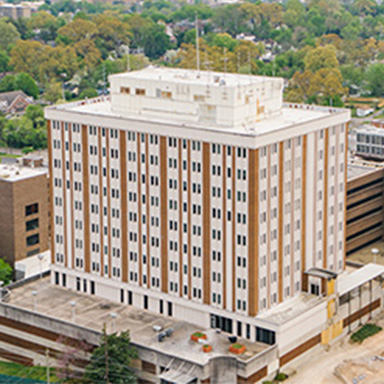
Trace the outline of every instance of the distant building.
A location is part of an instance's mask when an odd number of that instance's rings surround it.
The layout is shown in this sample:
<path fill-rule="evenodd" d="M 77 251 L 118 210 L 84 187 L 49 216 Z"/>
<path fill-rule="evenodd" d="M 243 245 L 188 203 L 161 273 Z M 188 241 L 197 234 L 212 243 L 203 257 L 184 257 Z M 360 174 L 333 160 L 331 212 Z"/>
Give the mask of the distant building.
<path fill-rule="evenodd" d="M 374 108 L 373 108 L 369 106 L 362 105 L 357 107 L 356 112 L 357 117 L 365 117 L 369 115 L 374 112 Z"/>
<path fill-rule="evenodd" d="M 27 257 L 33 256 L 48 250 L 49 246 L 48 189 L 47 170 L 42 168 L 35 168 L 23 167 L 16 165 L 0 165 L 0 257 L 4 259 L 12 264 Z"/>
<path fill-rule="evenodd" d="M 30 18 L 33 13 L 37 11 L 40 6 L 44 4 L 44 2 L 25 2 L 18 4 L 12 4 L 8 3 L 0 2 L 0 17 L 6 17 L 11 18 L 15 20 L 22 18 Z"/>
<path fill-rule="evenodd" d="M 17 90 L 19 91 L 15 91 L 0 93 L 0 110 L 3 114 L 7 115 L 18 114 L 22 114 L 26 111 L 27 106 L 31 104 L 33 100 L 32 98 L 27 96 L 23 91 Z"/>
<path fill-rule="evenodd" d="M 351 149 L 353 154 L 364 158 L 377 160 L 382 161 L 384 160 L 384 128 L 366 124 L 359 127 L 353 130 L 350 135 L 351 145 L 350 149 Z"/>

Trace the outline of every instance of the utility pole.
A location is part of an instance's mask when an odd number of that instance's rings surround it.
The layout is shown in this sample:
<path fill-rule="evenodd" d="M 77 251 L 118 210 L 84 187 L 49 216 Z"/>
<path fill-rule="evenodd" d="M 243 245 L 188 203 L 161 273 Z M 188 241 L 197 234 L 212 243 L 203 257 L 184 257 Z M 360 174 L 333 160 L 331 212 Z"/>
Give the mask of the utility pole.
<path fill-rule="evenodd" d="M 106 76 L 105 63 L 103 63 L 102 69 L 103 71 L 102 76 L 103 74 L 103 95 L 107 94 L 106 93 Z"/>
<path fill-rule="evenodd" d="M 195 14 L 195 22 L 196 40 L 196 63 L 197 71 L 200 71 L 200 59 L 199 42 L 199 35 L 198 24 L 197 11 Z"/>
<path fill-rule="evenodd" d="M 228 48 L 224 47 L 224 59 L 223 57 L 224 65 L 224 72 L 226 75 L 227 71 L 227 60 L 228 62 L 227 53 L 227 49 Z"/>
<path fill-rule="evenodd" d="M 104 334 L 104 345 L 105 363 L 105 376 L 106 384 L 110 384 L 109 379 L 109 371 L 108 352 L 108 343 L 106 329 L 106 324 L 104 324 L 103 332 Z"/>
<path fill-rule="evenodd" d="M 130 67 L 130 48 L 128 43 L 127 48 L 127 72 L 130 72 L 131 68 Z"/>
<path fill-rule="evenodd" d="M 46 349 L 46 380 L 47 384 L 50 384 L 50 368 L 49 363 L 50 365 L 49 360 L 49 349 Z"/>

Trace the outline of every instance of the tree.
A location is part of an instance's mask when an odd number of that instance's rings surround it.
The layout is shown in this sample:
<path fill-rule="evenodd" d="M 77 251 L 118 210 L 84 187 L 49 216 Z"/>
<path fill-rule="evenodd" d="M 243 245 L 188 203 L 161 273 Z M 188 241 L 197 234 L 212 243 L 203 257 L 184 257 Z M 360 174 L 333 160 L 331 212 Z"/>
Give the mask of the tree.
<path fill-rule="evenodd" d="M 0 92 L 5 92 L 14 91 L 15 89 L 15 76 L 13 75 L 6 75 L 0 82 Z"/>
<path fill-rule="evenodd" d="M 3 281 L 5 286 L 6 285 L 9 284 L 12 280 L 12 276 L 13 272 L 12 267 L 6 262 L 2 259 L 0 259 L 0 281 Z"/>
<path fill-rule="evenodd" d="M 82 60 L 82 62 L 87 70 L 91 69 L 100 62 L 101 58 L 101 54 L 99 50 L 96 46 L 93 40 L 88 39 L 84 39 L 74 44 L 74 48 L 77 54 Z"/>
<path fill-rule="evenodd" d="M 57 363 L 58 361 L 58 365 L 56 369 L 56 375 L 63 383 L 68 384 L 85 383 L 82 379 L 82 374 L 78 370 L 74 370 L 73 367 L 82 363 L 87 357 L 87 353 L 90 352 L 92 347 L 84 341 L 77 341 L 75 342 L 63 336 L 60 336 L 57 341 L 57 343 L 65 345 L 64 349 L 59 353 Z"/>
<path fill-rule="evenodd" d="M 80 99 L 91 98 L 97 97 L 98 95 L 97 91 L 93 88 L 87 88 L 81 92 L 79 96 Z"/>
<path fill-rule="evenodd" d="M 0 51 L 0 72 L 5 72 L 9 70 L 9 66 L 8 64 L 10 59 L 6 51 Z"/>
<path fill-rule="evenodd" d="M 305 57 L 304 61 L 305 63 L 305 68 L 310 71 L 315 72 L 321 69 L 326 68 L 338 68 L 339 64 L 338 60 L 336 56 L 336 48 L 332 45 L 327 45 L 325 46 L 320 46 L 309 51 Z"/>
<path fill-rule="evenodd" d="M 91 382 L 97 383 L 100 382 L 107 382 L 115 384 L 134 384 L 137 382 L 134 374 L 132 370 L 129 366 L 132 360 L 138 357 L 136 350 L 131 346 L 129 332 L 123 332 L 120 334 L 115 333 L 107 335 L 104 329 L 101 339 L 101 344 L 93 351 L 90 364 L 86 367 L 85 374 L 85 378 Z"/>
<path fill-rule="evenodd" d="M 371 65 L 368 69 L 367 69 L 365 78 L 366 77 L 368 88 L 372 96 L 374 96 L 383 97 L 384 95 L 384 64 L 379 63 Z"/>
<path fill-rule="evenodd" d="M 37 99 L 39 95 L 39 89 L 36 83 L 30 75 L 24 72 L 20 72 L 16 77 L 15 82 L 15 89 L 17 90 L 21 90 L 27 94 L 28 96 L 32 96 L 33 98 Z"/>
<path fill-rule="evenodd" d="M 121 45 L 129 43 L 130 37 L 130 33 L 128 24 L 124 23 L 112 14 L 108 13 L 103 14 L 95 16 L 93 20 L 97 27 L 96 34 L 97 43 L 95 44 L 100 48 L 104 48 L 107 52 L 115 49 Z"/>
<path fill-rule="evenodd" d="M 8 48 L 10 44 L 14 44 L 16 41 L 20 39 L 20 35 L 16 28 L 13 24 L 7 22 L 3 19 L 1 20 L 0 21 L 0 49 L 4 50 Z"/>
<path fill-rule="evenodd" d="M 80 41 L 84 39 L 91 39 L 95 34 L 97 30 L 95 23 L 90 21 L 78 18 L 73 21 L 62 27 L 58 31 L 58 41 L 67 44 L 72 44 Z"/>
<path fill-rule="evenodd" d="M 57 31 L 59 27 L 63 26 L 64 21 L 61 19 L 57 19 L 51 14 L 44 10 L 40 10 L 39 12 L 32 14 L 31 18 L 27 22 L 27 26 L 31 31 L 33 33 L 41 40 L 45 42 L 50 41 L 54 41 L 56 38 Z"/>
<path fill-rule="evenodd" d="M 44 94 L 44 97 L 48 102 L 55 103 L 62 98 L 62 91 L 63 93 L 62 84 L 59 82 L 55 81 L 51 81 L 51 82 L 47 84 Z"/>
<path fill-rule="evenodd" d="M 220 33 L 222 34 L 215 34 L 212 40 L 211 46 L 217 46 L 222 48 L 226 48 L 231 51 L 233 51 L 239 43 L 237 40 L 232 38 L 229 34 L 225 33 Z"/>
<path fill-rule="evenodd" d="M 41 63 L 44 59 L 44 55 L 46 46 L 40 42 L 25 40 L 27 41 L 19 40 L 16 44 L 11 51 L 11 56 L 10 65 L 13 66 L 15 72 L 25 72 L 32 76 L 32 78 L 39 79 L 40 77 L 40 67 Z"/>

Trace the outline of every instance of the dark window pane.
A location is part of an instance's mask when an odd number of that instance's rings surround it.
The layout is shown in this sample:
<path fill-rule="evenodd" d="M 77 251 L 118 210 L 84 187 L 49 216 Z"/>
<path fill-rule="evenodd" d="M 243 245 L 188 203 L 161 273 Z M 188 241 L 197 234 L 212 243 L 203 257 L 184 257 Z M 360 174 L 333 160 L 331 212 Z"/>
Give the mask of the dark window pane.
<path fill-rule="evenodd" d="M 26 231 L 29 231 L 34 230 L 39 228 L 39 219 L 37 218 L 26 222 Z"/>
<path fill-rule="evenodd" d="M 38 213 L 38 203 L 34 203 L 34 204 L 29 205 L 25 207 L 25 215 L 27 216 L 32 215 Z"/>
<path fill-rule="evenodd" d="M 31 246 L 39 243 L 39 234 L 37 234 L 27 237 L 26 242 L 27 246 Z"/>

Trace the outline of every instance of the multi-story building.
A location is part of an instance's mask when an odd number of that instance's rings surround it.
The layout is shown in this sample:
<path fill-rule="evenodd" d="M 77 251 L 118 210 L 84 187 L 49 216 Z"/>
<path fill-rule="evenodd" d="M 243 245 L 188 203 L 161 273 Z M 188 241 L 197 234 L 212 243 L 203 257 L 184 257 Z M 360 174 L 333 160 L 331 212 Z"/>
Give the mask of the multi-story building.
<path fill-rule="evenodd" d="M 346 214 L 346 254 L 349 255 L 378 241 L 382 240 L 384 235 L 384 169 L 383 164 L 379 163 L 364 161 L 355 158 L 350 160 L 348 167 Z"/>
<path fill-rule="evenodd" d="M 15 20 L 22 18 L 30 18 L 33 13 L 37 12 L 39 7 L 45 3 L 41 1 L 37 1 L 35 2 L 22 2 L 18 4 L 13 4 L 4 2 L 0 2 L 0 17 L 6 17 L 11 18 Z"/>
<path fill-rule="evenodd" d="M 111 76 L 111 97 L 47 107 L 52 188 L 52 279 L 54 283 L 170 316 L 273 344 L 276 338 L 265 319 L 270 311 L 306 291 L 318 294 L 322 292 L 318 279 L 305 273 L 314 269 L 328 270 L 331 277 L 345 269 L 346 146 L 348 111 L 325 107 L 284 105 L 282 101 L 283 84 L 281 79 L 161 68 L 148 68 L 141 71 Z"/>
<path fill-rule="evenodd" d="M 47 175 L 47 169 L 39 168 L 24 167 L 17 165 L 8 165 L 0 164 L 0 257 L 14 265 L 14 263 L 24 259 L 38 254 L 47 251 L 49 247 L 49 215 L 48 211 L 49 203 L 48 199 L 49 195 L 49 191 Z"/>
<path fill-rule="evenodd" d="M 384 129 L 380 124 L 376 125 L 370 125 L 366 124 L 354 129 L 351 133 L 351 140 L 354 144 L 354 148 L 351 148 L 353 153 L 359 156 L 367 159 L 371 159 L 379 161 L 384 161 Z"/>

